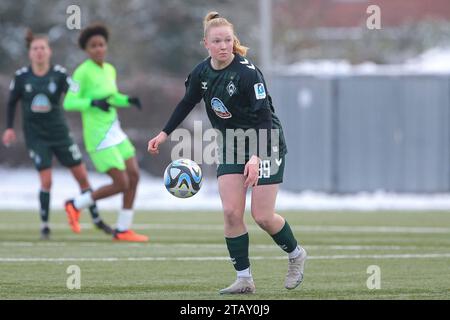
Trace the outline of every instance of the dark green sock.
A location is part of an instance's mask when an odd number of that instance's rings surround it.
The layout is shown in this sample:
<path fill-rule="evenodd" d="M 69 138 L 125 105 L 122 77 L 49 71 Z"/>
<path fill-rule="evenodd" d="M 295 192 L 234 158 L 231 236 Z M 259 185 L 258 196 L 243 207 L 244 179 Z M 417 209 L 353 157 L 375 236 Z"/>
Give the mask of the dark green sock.
<path fill-rule="evenodd" d="M 285 225 L 283 227 L 277 234 L 273 235 L 272 236 L 273 239 L 280 248 L 286 252 L 289 253 L 295 250 L 298 244 L 289 225 L 287 221 L 285 221 Z"/>
<path fill-rule="evenodd" d="M 41 190 L 39 194 L 40 206 L 40 211 L 41 221 L 44 223 L 48 223 L 49 217 L 50 194 L 48 191 L 43 191 Z"/>
<path fill-rule="evenodd" d="M 225 238 L 230 257 L 236 271 L 241 271 L 246 269 L 250 267 L 249 256 L 249 237 L 248 233 L 235 238 Z"/>
<path fill-rule="evenodd" d="M 95 203 L 93 205 L 89 207 L 89 210 L 93 221 L 96 222 L 100 220 L 99 215 L 98 209 Z M 92 192 L 92 190 L 90 187 L 89 189 L 83 190 L 82 193 Z"/>

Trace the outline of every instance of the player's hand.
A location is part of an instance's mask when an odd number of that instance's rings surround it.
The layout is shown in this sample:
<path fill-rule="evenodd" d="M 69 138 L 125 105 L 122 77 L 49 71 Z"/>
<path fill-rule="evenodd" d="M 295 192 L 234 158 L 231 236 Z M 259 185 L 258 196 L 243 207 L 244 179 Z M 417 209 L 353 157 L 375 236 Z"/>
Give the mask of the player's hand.
<path fill-rule="evenodd" d="M 136 97 L 129 97 L 128 100 L 129 104 L 134 105 L 137 109 L 142 110 L 142 105 L 140 99 Z"/>
<path fill-rule="evenodd" d="M 155 137 L 148 142 L 148 152 L 153 155 L 159 154 L 159 145 L 165 142 L 166 141 L 168 136 L 167 135 L 164 131 L 162 131 Z"/>
<path fill-rule="evenodd" d="M 103 111 L 108 112 L 111 106 L 108 102 L 107 99 L 100 99 L 98 100 L 92 100 L 91 105 L 100 109 Z"/>
<path fill-rule="evenodd" d="M 257 186 L 259 177 L 259 169 L 260 159 L 255 155 L 253 155 L 247 163 L 246 163 L 244 171 L 244 176 L 247 177 L 244 183 L 244 187 L 248 188 L 249 187 L 253 187 Z"/>
<path fill-rule="evenodd" d="M 15 129 L 10 128 L 4 131 L 2 138 L 2 141 L 5 146 L 8 147 L 13 143 L 16 141 L 16 134 L 14 130 Z"/>

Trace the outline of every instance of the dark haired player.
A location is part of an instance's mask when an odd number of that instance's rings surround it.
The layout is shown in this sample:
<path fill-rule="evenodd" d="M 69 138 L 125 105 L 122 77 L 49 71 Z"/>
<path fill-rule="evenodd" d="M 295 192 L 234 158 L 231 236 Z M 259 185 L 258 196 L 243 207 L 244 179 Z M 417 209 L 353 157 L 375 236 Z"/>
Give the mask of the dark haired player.
<path fill-rule="evenodd" d="M 112 183 L 91 192 L 84 193 L 66 202 L 65 208 L 71 224 L 77 226 L 81 210 L 90 206 L 96 201 L 121 193 L 123 194 L 123 205 L 119 213 L 113 239 L 120 241 L 143 242 L 148 241 L 148 237 L 134 232 L 131 228 L 134 214 L 133 206 L 139 179 L 139 169 L 135 154 L 135 148 L 127 136 L 121 128 L 116 108 L 129 108 L 132 104 L 141 109 L 141 104 L 138 98 L 132 98 L 119 92 L 116 83 L 116 68 L 105 61 L 109 36 L 109 31 L 105 26 L 96 24 L 88 27 L 81 32 L 79 39 L 80 48 L 84 50 L 89 58 L 76 68 L 72 78 L 72 83 L 64 102 L 64 109 L 71 111 L 78 111 L 82 114 L 83 136 L 86 149 L 97 171 L 108 174 L 112 178 Z"/>

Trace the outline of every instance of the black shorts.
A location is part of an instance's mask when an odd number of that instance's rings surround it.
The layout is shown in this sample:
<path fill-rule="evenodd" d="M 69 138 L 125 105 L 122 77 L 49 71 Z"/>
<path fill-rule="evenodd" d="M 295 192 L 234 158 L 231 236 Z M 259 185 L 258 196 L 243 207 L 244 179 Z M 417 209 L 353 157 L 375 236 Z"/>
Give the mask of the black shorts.
<path fill-rule="evenodd" d="M 279 159 L 271 160 L 261 160 L 260 164 L 258 185 L 266 185 L 279 184 L 283 182 L 283 178 L 285 165 L 285 156 L 283 156 Z M 223 175 L 232 174 L 244 174 L 245 164 L 219 164 L 217 171 L 217 178 Z"/>
<path fill-rule="evenodd" d="M 27 144 L 29 155 L 33 162 L 37 170 L 40 171 L 51 168 L 52 166 L 53 155 L 55 155 L 59 162 L 64 166 L 70 168 L 78 165 L 82 163 L 82 155 L 79 148 L 77 144 L 72 141 L 59 145 L 50 145 L 42 141 L 38 143 L 34 140 L 33 144 Z"/>

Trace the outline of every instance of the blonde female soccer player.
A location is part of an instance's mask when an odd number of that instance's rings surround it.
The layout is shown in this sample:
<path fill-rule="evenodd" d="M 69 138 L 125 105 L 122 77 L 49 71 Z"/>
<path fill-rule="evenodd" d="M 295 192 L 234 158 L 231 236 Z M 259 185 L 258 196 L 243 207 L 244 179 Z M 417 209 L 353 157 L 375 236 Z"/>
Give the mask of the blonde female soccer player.
<path fill-rule="evenodd" d="M 246 56 L 247 48 L 241 45 L 230 22 L 216 12 L 211 12 L 204 18 L 204 44 L 209 54 L 208 58 L 195 67 L 187 79 L 185 96 L 178 105 L 164 129 L 148 143 L 148 151 L 152 154 L 157 154 L 160 146 L 185 118 L 198 102 L 203 98 L 206 106 L 206 112 L 213 127 L 221 132 L 223 138 L 220 147 L 223 156 L 231 153 L 233 161 L 226 160 L 219 163 L 217 171 L 219 190 L 223 206 L 225 237 L 230 256 L 237 274 L 237 280 L 227 288 L 220 290 L 221 294 L 255 293 L 255 287 L 250 268 L 249 255 L 249 237 L 244 220 L 246 194 L 247 188 L 252 187 L 251 213 L 257 224 L 270 235 L 273 239 L 288 255 L 288 270 L 285 282 L 286 289 L 295 289 L 302 281 L 307 253 L 297 242 L 287 221 L 275 212 L 275 204 L 279 185 L 282 181 L 285 162 L 286 147 L 282 132 L 281 124 L 275 113 L 262 73 Z M 280 154 L 278 159 L 259 158 L 263 148 L 254 153 L 249 151 L 258 149 L 250 145 L 243 150 L 228 143 L 227 134 L 235 134 L 240 130 L 253 130 L 259 133 L 274 130 L 279 132 L 279 141 L 269 140 L 268 149 Z M 245 161 L 241 164 L 237 160 L 239 156 L 245 156 Z M 259 144 L 260 137 L 254 143 Z"/>

